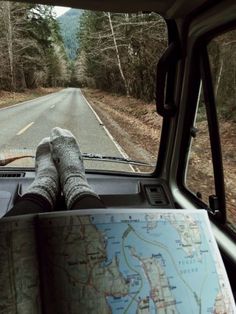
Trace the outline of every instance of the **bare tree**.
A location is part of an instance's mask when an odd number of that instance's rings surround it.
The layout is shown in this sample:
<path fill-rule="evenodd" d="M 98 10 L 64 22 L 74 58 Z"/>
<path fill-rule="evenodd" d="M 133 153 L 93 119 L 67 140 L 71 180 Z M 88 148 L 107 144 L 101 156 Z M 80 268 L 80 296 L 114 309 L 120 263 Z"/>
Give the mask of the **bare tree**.
<path fill-rule="evenodd" d="M 5 40 L 7 48 L 8 63 L 10 71 L 10 75 L 11 89 L 15 90 L 15 86 L 14 67 L 13 46 L 13 29 L 11 13 L 11 2 L 7 1 L 1 3 L 1 10 L 3 21 L 4 30 L 5 36 Z"/>
<path fill-rule="evenodd" d="M 97 88 L 130 95 L 147 100 L 153 100 L 155 96 L 155 71 L 156 65 L 167 44 L 167 35 L 165 22 L 160 16 L 154 13 L 148 14 L 139 13 L 133 14 L 127 14 L 96 12 L 87 12 L 83 15 L 79 34 L 80 46 L 80 54 L 83 54 L 84 67 L 86 70 L 87 76 L 91 78 L 90 82 L 94 81 Z"/>
<path fill-rule="evenodd" d="M 105 14 L 107 15 L 109 22 L 111 33 L 113 40 L 114 44 L 114 48 L 116 53 L 117 62 L 120 73 L 121 76 L 125 86 L 126 92 L 127 97 L 129 94 L 129 90 L 126 78 L 125 77 L 122 67 L 121 60 L 118 48 L 116 37 L 114 32 L 113 25 L 110 12 L 106 13 Z"/>

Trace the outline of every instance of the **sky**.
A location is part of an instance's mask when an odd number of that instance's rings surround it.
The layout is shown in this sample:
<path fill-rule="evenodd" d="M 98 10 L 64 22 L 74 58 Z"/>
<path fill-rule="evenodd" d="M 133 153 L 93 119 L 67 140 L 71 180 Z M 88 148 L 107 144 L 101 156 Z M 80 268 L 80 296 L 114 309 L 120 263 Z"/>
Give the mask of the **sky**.
<path fill-rule="evenodd" d="M 69 7 L 65 7 L 55 6 L 54 9 L 55 14 L 56 12 L 57 17 L 63 14 L 70 9 Z"/>

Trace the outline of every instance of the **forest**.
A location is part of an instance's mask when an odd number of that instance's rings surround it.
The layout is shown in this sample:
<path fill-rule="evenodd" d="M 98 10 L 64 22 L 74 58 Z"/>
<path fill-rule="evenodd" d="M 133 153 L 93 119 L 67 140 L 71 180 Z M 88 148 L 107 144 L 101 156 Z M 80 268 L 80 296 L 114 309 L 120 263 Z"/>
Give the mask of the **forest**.
<path fill-rule="evenodd" d="M 157 63 L 167 46 L 167 34 L 165 21 L 157 13 L 149 13 L 123 14 L 104 12 L 96 12 L 71 9 L 57 19 L 52 6 L 0 1 L 0 90 L 15 91 L 44 87 L 85 86 L 119 94 L 130 96 L 150 102 L 155 101 L 155 75 Z M 219 101 L 219 106 L 223 115 L 227 116 L 228 111 L 230 116 L 236 118 L 234 102 L 236 93 L 236 58 L 235 54 L 236 32 L 234 31 L 223 35 L 211 43 L 209 50 L 215 86 L 215 92 Z"/>
<path fill-rule="evenodd" d="M 112 92 L 124 94 L 149 101 L 153 101 L 155 94 L 155 75 L 157 62 L 167 46 L 167 40 L 166 25 L 164 21 L 158 14 L 154 13 L 145 14 L 141 13 L 131 14 L 113 14 L 106 12 L 93 12 L 85 11 L 81 17 L 80 22 L 79 36 L 80 44 L 79 53 L 75 65 L 78 81 L 83 84 L 89 86 Z"/>
<path fill-rule="evenodd" d="M 0 78 L 0 90 L 16 91 L 36 88 L 40 86 L 46 87 L 67 86 L 85 86 L 94 87 L 113 92 L 132 96 L 143 99 L 154 100 L 156 64 L 167 44 L 165 21 L 156 13 L 146 14 L 115 14 L 100 12 L 78 11 L 76 21 L 76 12 L 72 10 L 65 14 L 70 19 L 61 17 L 57 19 L 51 6 L 0 1 L 0 47 L 1 51 L 0 58 L 1 69 Z M 70 35 L 76 31 L 77 35 Z"/>
<path fill-rule="evenodd" d="M 56 86 L 64 86 L 69 80 L 69 71 L 68 60 L 59 30 L 59 26 L 53 13 L 52 7 L 49 6 L 1 1 L 0 6 L 0 65 L 1 69 L 0 74 L 0 90 L 15 91 L 19 91 L 27 89 L 32 89 L 41 86 L 55 87 Z"/>

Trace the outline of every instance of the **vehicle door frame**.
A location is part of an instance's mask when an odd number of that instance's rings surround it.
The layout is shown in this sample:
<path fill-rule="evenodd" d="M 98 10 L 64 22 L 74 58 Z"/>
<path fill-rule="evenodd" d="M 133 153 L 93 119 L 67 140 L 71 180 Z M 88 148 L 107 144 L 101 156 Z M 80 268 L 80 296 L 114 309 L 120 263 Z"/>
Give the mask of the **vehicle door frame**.
<path fill-rule="evenodd" d="M 183 56 L 178 71 L 179 76 L 175 79 L 181 83 L 176 84 L 176 90 L 181 89 L 181 93 L 178 104 L 178 111 L 172 122 L 172 128 L 171 139 L 168 144 L 169 156 L 165 171 L 175 203 L 177 208 L 183 208 L 194 209 L 204 207 L 204 203 L 199 200 L 196 196 L 188 190 L 185 184 L 185 177 L 191 143 L 191 131 L 193 126 L 197 108 L 197 103 L 201 81 L 200 60 L 200 56 L 202 56 L 201 45 L 207 42 L 209 38 L 230 29 L 234 26 L 236 29 L 236 2 L 229 0 L 215 3 L 208 10 L 201 12 L 186 25 L 186 21 L 179 21 L 179 31 L 183 29 L 184 25 L 189 28 L 184 30 L 187 34 L 184 38 L 180 36 L 182 38 Z M 232 267 L 236 270 L 236 237 L 232 236 L 225 227 L 224 222 L 217 222 L 214 215 L 210 215 L 213 231 L 224 259 L 227 259 Z"/>

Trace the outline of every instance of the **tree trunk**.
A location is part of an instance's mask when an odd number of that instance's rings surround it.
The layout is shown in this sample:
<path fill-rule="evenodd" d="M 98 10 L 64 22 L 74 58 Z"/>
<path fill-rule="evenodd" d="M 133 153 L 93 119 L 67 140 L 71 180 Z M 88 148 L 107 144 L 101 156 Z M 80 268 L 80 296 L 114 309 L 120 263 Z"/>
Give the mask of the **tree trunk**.
<path fill-rule="evenodd" d="M 8 1 L 6 1 L 4 7 L 4 22 L 6 26 L 6 38 L 8 55 L 10 72 L 10 76 L 11 88 L 13 90 L 15 90 L 15 83 L 14 66 L 13 47 L 13 34 L 11 16 L 11 3 Z"/>
<path fill-rule="evenodd" d="M 129 90 L 128 86 L 127 81 L 124 74 L 121 63 L 119 52 L 117 45 L 117 43 L 114 31 L 112 22 L 110 13 L 107 13 L 109 21 L 109 23 L 113 40 L 115 48 L 117 61 L 120 73 L 125 86 L 126 93 L 127 97 L 129 94 Z"/>
<path fill-rule="evenodd" d="M 220 62 L 220 66 L 218 74 L 216 81 L 215 90 L 215 98 L 217 99 L 218 92 L 220 84 L 222 74 L 223 66 L 223 57 L 221 56 Z"/>
<path fill-rule="evenodd" d="M 20 67 L 20 71 L 19 76 L 20 74 L 20 81 L 19 79 L 20 83 L 19 81 L 20 85 L 19 83 L 21 89 L 24 89 L 22 90 L 26 89 L 27 85 L 26 87 L 26 82 L 24 70 L 23 64 L 21 62 Z"/>

